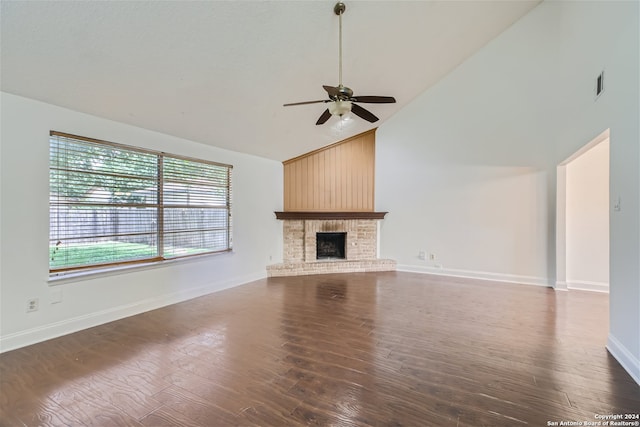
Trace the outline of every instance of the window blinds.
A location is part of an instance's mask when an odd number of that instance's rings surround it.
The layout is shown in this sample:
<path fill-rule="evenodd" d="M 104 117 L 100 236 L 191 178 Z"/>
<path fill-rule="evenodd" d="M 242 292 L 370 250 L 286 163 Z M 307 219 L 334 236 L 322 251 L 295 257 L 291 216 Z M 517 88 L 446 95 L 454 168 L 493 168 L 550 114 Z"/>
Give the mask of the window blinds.
<path fill-rule="evenodd" d="M 50 272 L 53 273 L 139 262 L 147 262 L 214 252 L 231 250 L 231 166 L 207 161 L 188 158 L 52 131 L 50 135 Z"/>

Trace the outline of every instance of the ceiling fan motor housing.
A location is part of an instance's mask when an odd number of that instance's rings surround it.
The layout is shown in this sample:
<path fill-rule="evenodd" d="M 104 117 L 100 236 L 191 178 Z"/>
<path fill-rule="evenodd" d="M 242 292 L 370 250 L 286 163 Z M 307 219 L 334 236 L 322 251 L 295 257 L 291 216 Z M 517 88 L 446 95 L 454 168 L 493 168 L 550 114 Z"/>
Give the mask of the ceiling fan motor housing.
<path fill-rule="evenodd" d="M 335 97 L 336 99 L 334 100 L 340 100 L 344 101 L 348 100 L 353 96 L 353 92 L 351 88 L 341 85 L 339 86 L 338 87 L 338 93 Z"/>

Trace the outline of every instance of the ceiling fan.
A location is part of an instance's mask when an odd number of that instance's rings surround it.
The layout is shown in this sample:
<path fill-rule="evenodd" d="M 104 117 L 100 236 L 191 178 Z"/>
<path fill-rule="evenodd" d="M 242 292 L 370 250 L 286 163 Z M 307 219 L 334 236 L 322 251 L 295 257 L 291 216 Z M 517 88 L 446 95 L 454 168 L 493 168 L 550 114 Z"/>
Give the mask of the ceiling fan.
<path fill-rule="evenodd" d="M 324 124 L 332 115 L 342 116 L 350 111 L 363 119 L 372 123 L 380 120 L 375 115 L 366 109 L 356 103 L 396 103 L 395 98 L 388 96 L 353 96 L 353 90 L 342 84 L 342 14 L 346 11 L 345 3 L 339 2 L 334 7 L 334 13 L 339 16 L 339 85 L 336 87 L 325 85 L 323 87 L 328 95 L 328 99 L 284 104 L 284 106 L 292 106 L 319 103 L 329 103 L 328 107 L 317 120 L 316 125 Z"/>

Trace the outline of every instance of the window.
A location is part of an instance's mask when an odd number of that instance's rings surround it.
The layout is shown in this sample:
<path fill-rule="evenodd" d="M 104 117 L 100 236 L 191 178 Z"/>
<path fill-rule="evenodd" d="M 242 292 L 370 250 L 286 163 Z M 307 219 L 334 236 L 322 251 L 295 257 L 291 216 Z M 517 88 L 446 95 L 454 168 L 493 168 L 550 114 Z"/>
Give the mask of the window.
<path fill-rule="evenodd" d="M 132 263 L 149 262 L 231 250 L 232 245 L 231 230 L 231 176 L 232 166 L 141 149 L 52 131 L 50 135 L 50 224 L 49 265 L 51 274 Z"/>

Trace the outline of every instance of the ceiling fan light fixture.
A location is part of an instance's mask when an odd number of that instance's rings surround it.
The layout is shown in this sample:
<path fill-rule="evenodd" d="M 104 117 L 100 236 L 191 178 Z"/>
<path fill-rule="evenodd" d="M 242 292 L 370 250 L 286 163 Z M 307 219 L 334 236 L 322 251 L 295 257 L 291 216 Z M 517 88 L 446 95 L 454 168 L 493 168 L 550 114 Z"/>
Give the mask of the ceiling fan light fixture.
<path fill-rule="evenodd" d="M 329 112 L 333 115 L 342 116 L 345 114 L 350 112 L 353 104 L 349 101 L 336 100 L 335 102 L 329 103 L 328 108 Z"/>

